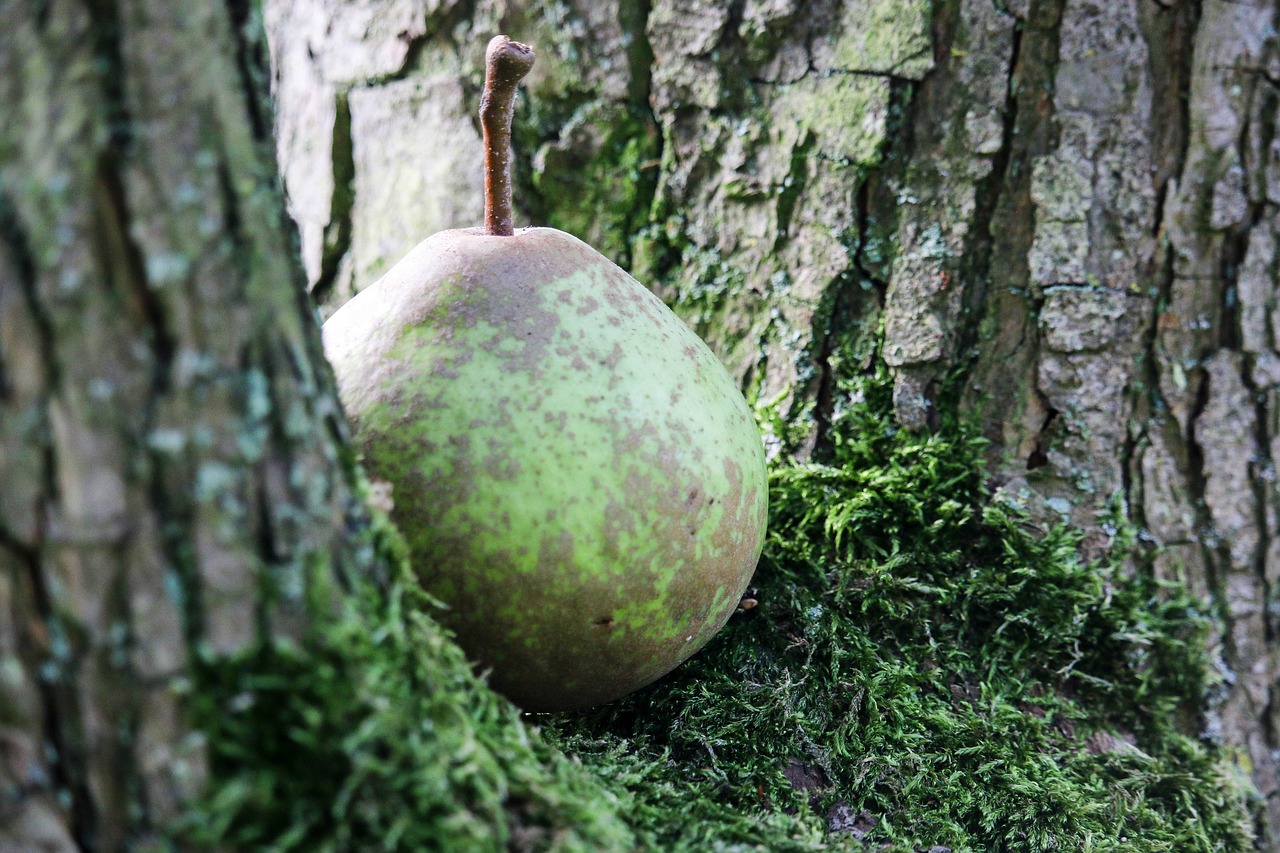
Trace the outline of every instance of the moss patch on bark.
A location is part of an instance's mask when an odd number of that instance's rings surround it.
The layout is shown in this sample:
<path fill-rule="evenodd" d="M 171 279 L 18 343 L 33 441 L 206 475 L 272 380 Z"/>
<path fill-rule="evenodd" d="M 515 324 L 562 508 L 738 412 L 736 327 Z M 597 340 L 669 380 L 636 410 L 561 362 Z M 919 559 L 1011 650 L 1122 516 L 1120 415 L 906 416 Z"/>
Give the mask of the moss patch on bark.
<path fill-rule="evenodd" d="M 1183 591 L 1123 573 L 1118 559 L 1082 563 L 1071 530 L 1038 531 L 989 494 L 975 431 L 955 421 L 926 437 L 895 428 L 889 379 L 882 374 L 847 385 L 826 464 L 776 463 L 771 477 L 772 527 L 751 594 L 758 606 L 741 611 L 705 650 L 670 676 L 625 700 L 589 712 L 524 718 L 475 679 L 403 569 L 389 596 L 371 589 L 350 598 L 346 609 L 302 646 L 271 648 L 200 673 L 192 703 L 209 744 L 213 791 L 189 830 L 199 840 L 257 849 L 338 850 L 1006 850 L 1243 851 L 1251 848 L 1250 791 L 1225 754 L 1193 733 L 1212 681 L 1202 642 L 1207 623 Z M 394 554 L 394 534 L 382 528 L 373 544 Z"/>
<path fill-rule="evenodd" d="M 299 644 L 276 643 L 235 658 L 195 666 L 191 704 L 194 721 L 207 744 L 210 779 L 209 793 L 169 835 L 183 848 L 349 853 L 353 851 L 627 850 L 635 848 L 634 834 L 618 814 L 617 798 L 593 774 L 552 747 L 521 721 L 519 711 L 476 678 L 458 647 L 431 616 L 439 606 L 412 581 L 402 541 L 386 521 L 378 521 L 369 542 L 398 572 L 388 592 L 365 580 Z M 318 571 L 312 589 L 318 603 L 332 600 Z"/>
<path fill-rule="evenodd" d="M 829 464 L 779 464 L 772 473 L 771 532 L 754 584 L 757 606 L 740 614 L 704 652 L 662 682 L 609 707 L 544 723 L 551 740 L 607 780 L 627 779 L 631 827 L 657 849 L 707 849 L 756 842 L 768 849 L 820 849 L 821 844 L 880 850 L 1246 850 L 1252 845 L 1246 788 L 1220 753 L 1189 734 L 1211 680 L 1202 644 L 1207 624 L 1180 590 L 1122 574 L 1118 561 L 1080 562 L 1072 530 L 1036 531 L 990 496 L 980 461 L 982 442 L 968 426 L 952 422 L 930 437 L 896 429 L 887 380 L 881 376 L 848 389 L 856 403 L 839 417 Z"/>

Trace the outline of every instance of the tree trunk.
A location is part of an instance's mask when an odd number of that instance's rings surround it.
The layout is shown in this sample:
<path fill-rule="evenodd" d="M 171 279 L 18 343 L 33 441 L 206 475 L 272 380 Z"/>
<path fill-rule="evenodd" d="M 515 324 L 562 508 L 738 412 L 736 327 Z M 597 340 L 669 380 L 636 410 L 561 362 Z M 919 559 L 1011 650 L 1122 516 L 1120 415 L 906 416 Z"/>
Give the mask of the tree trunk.
<path fill-rule="evenodd" d="M 217 662 L 269 637 L 298 636 L 327 583 L 377 568 L 355 548 L 352 520 L 362 514 L 336 402 L 276 178 L 264 43 L 250 3 L 192 4 L 131 0 L 76 3 L 23 1 L 0 4 L 0 570 L 0 851 L 145 849 L 203 786 L 206 768 L 200 741 L 191 734 L 185 699 L 192 661 Z"/>
<path fill-rule="evenodd" d="M 789 426 L 774 445 L 801 457 L 826 453 L 827 427 L 842 404 L 842 379 L 882 360 L 893 371 L 898 420 L 912 430 L 929 429 L 943 409 L 974 412 L 990 441 L 990 473 L 1003 496 L 1045 523 L 1066 522 L 1086 530 L 1085 554 L 1101 553 L 1125 522 L 1140 531 L 1132 569 L 1187 583 L 1217 620 L 1212 645 L 1222 682 L 1206 703 L 1198 734 L 1235 746 L 1280 828 L 1276 759 L 1278 510 L 1273 444 L 1280 439 L 1280 383 L 1275 284 L 1280 248 L 1276 8 L 1259 0 L 1003 0 L 740 0 L 730 3 L 631 0 L 509 3 L 438 0 L 267 0 L 266 13 L 276 65 L 280 158 L 313 292 L 330 307 L 373 280 L 423 236 L 479 219 L 480 169 L 475 109 L 484 40 L 500 30 L 536 45 L 541 55 L 518 113 L 518 207 L 526 222 L 564 227 L 596 245 L 661 293 L 711 342 L 756 399 L 776 405 Z"/>

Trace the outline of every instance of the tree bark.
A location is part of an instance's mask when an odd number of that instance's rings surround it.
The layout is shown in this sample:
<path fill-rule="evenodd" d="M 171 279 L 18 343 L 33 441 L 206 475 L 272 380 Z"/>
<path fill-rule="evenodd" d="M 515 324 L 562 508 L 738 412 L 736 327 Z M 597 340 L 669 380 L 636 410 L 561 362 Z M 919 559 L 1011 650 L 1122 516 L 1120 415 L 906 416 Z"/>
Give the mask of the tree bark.
<path fill-rule="evenodd" d="M 148 849 L 204 783 L 203 753 L 185 715 L 191 664 L 237 654 L 265 637 L 297 636 L 312 618 L 308 599 L 332 580 L 378 569 L 356 549 L 352 531 L 361 514 L 338 406 L 276 179 L 264 40 L 251 3 L 180 4 L 147 0 L 21 1 L 0 4 L 0 365 L 0 758 L 0 851 Z"/>
<path fill-rule="evenodd" d="M 845 377 L 883 361 L 893 372 L 898 420 L 911 430 L 929 429 L 945 410 L 977 413 L 990 442 L 991 476 L 1004 497 L 1046 524 L 1065 522 L 1087 530 L 1086 555 L 1106 549 L 1124 522 L 1140 531 L 1132 569 L 1186 583 L 1216 620 L 1212 649 L 1222 680 L 1204 706 L 1198 734 L 1234 746 L 1267 803 L 1271 829 L 1280 828 L 1276 751 L 1278 512 L 1274 459 L 1280 448 L 1280 352 L 1277 347 L 1280 62 L 1274 5 L 1257 0 L 740 0 L 730 3 L 631 0 L 507 3 L 436 0 L 267 0 L 266 13 L 276 68 L 280 158 L 313 292 L 330 307 L 373 280 L 424 235 L 479 221 L 480 168 L 474 110 L 483 45 L 497 31 L 536 45 L 541 57 L 517 114 L 517 222 L 562 226 L 600 247 L 671 301 L 718 351 L 754 397 L 777 407 L 788 427 L 773 442 L 779 451 L 822 457 Z"/>

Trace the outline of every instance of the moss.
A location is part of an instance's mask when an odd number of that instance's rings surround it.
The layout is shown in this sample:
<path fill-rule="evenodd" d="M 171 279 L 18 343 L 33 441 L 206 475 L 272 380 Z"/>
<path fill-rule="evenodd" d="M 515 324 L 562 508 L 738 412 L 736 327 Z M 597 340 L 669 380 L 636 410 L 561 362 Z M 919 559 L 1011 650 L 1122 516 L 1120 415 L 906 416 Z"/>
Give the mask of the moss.
<path fill-rule="evenodd" d="M 883 73 L 911 79 L 922 79 L 933 66 L 933 44 L 930 36 L 931 16 L 930 3 L 920 0 L 870 0 L 847 7 L 833 52 L 836 67 L 845 70 Z"/>
<path fill-rule="evenodd" d="M 687 246 L 682 256 L 683 268 L 682 275 L 673 280 L 670 301 L 674 310 L 696 330 L 705 336 L 724 308 L 725 301 L 739 293 L 746 282 L 744 273 L 729 262 L 715 249 Z"/>
<path fill-rule="evenodd" d="M 780 127 L 796 127 L 799 140 L 809 131 L 815 135 L 815 151 L 835 163 L 865 169 L 879 163 L 883 147 L 890 106 L 890 80 L 880 76 L 835 74 L 826 76 L 810 74 L 793 83 L 780 87 L 771 109 L 774 125 Z"/>
<path fill-rule="evenodd" d="M 1182 590 L 1121 572 L 1117 560 L 1081 563 L 1075 534 L 1062 527 L 1043 535 L 990 495 L 981 466 L 982 440 L 965 424 L 948 423 L 934 436 L 911 435 L 893 426 L 890 380 L 883 373 L 846 383 L 825 465 L 776 461 L 771 480 L 772 528 L 751 594 L 759 606 L 741 611 L 703 652 L 670 676 L 622 701 L 590 712 L 523 718 L 480 684 L 428 615 L 432 606 L 401 573 L 389 597 L 368 588 L 331 622 L 298 646 L 280 645 L 202 668 L 193 702 L 211 748 L 214 792 L 188 829 L 195 841 L 256 849 L 387 849 L 920 850 L 943 844 L 955 850 L 1243 851 L 1251 847 L 1247 793 L 1226 755 L 1191 736 L 1210 680 L 1203 646 L 1208 623 Z M 384 530 L 374 544 L 386 553 L 395 540 Z"/>
<path fill-rule="evenodd" d="M 410 579 L 400 537 L 383 521 L 372 528 L 370 546 L 397 569 L 388 595 L 365 580 L 330 618 L 318 618 L 315 630 L 298 643 L 278 641 L 230 659 L 205 660 L 195 667 L 190 711 L 208 746 L 211 791 L 171 833 L 182 845 L 238 849 L 316 851 L 405 850 L 631 850 L 634 837 L 617 814 L 615 796 L 591 774 L 562 756 L 519 720 L 519 711 L 479 682 L 453 642 L 429 615 L 437 606 Z M 319 566 L 309 579 L 313 613 L 325 612 L 330 590 Z"/>
<path fill-rule="evenodd" d="M 554 741 L 636 801 L 628 810 L 633 828 L 658 849 L 709 849 L 749 840 L 771 849 L 817 848 L 830 821 L 851 831 L 830 840 L 861 838 L 904 850 L 946 845 L 954 849 L 1243 850 L 1250 846 L 1244 796 L 1213 749 L 1186 735 L 1179 724 L 1204 693 L 1207 668 L 1202 650 L 1206 623 L 1180 591 L 1122 575 L 1114 563 L 1084 564 L 1077 559 L 1076 536 L 1064 528 L 1036 536 L 1015 513 L 993 502 L 983 482 L 980 442 L 968 428 L 953 424 L 941 436 L 917 437 L 893 428 L 889 383 L 882 378 L 845 390 L 858 400 L 841 415 L 830 466 L 781 464 L 773 472 L 771 536 L 755 582 L 758 607 L 740 614 L 707 650 L 669 678 L 623 701 L 588 714 L 554 717 L 543 724 Z"/>
<path fill-rule="evenodd" d="M 629 106 L 590 104 L 570 120 L 573 126 L 593 135 L 592 145 L 545 145 L 535 159 L 525 200 L 536 222 L 575 234 L 624 268 L 632 265 L 631 250 L 634 233 L 645 226 L 657 179 L 658 134 L 651 120 Z"/>

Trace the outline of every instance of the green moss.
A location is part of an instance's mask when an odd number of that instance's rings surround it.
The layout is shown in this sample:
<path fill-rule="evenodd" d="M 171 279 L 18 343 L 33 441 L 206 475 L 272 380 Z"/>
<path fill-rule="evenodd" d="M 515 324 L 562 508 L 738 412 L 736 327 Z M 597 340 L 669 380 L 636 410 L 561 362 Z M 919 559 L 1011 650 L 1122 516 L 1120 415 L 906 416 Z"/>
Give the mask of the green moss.
<path fill-rule="evenodd" d="M 744 285 L 746 277 L 743 272 L 727 261 L 713 248 L 687 246 L 684 253 L 682 274 L 671 282 L 671 297 L 668 301 L 676 312 L 697 331 L 705 337 L 723 309 L 726 301 L 736 295 Z"/>
<path fill-rule="evenodd" d="M 837 74 L 823 76 L 810 74 L 793 83 L 781 87 L 771 108 L 773 125 L 784 128 L 795 126 L 798 141 L 809 131 L 815 136 L 815 151 L 836 163 L 861 169 L 869 168 L 879 163 L 886 136 L 886 122 L 890 119 L 891 86 L 888 78 L 878 76 Z"/>
<path fill-rule="evenodd" d="M 657 179 L 658 135 L 652 121 L 630 106 L 593 103 L 583 107 L 570 120 L 576 128 L 590 129 L 593 145 L 546 145 L 535 159 L 525 203 L 534 210 L 535 221 L 576 235 L 625 268 L 630 266 L 633 235 L 647 223 L 647 216 Z"/>
<path fill-rule="evenodd" d="M 930 36 L 931 16 L 930 4 L 921 0 L 869 0 L 846 8 L 839 36 L 833 51 L 836 67 L 845 70 L 878 72 L 913 79 L 922 79 L 933 66 L 933 44 Z"/>
<path fill-rule="evenodd" d="M 1122 575 L 1114 564 L 1081 564 L 1074 535 L 1062 529 L 1036 536 L 1014 513 L 990 501 L 979 462 L 981 442 L 955 424 L 943 436 L 917 437 L 894 429 L 887 382 L 878 379 L 854 390 L 861 399 L 840 417 L 832 465 L 780 465 L 773 474 L 772 531 L 756 580 L 758 607 L 739 614 L 705 652 L 663 682 L 610 707 L 545 723 L 554 741 L 606 779 L 621 780 L 633 828 L 658 849 L 712 849 L 754 839 L 769 849 L 816 848 L 831 817 L 846 816 L 859 836 L 903 851 L 943 844 L 958 850 L 1245 850 L 1250 846 L 1243 792 L 1228 778 L 1221 755 L 1185 734 L 1181 724 L 1205 692 L 1204 621 L 1181 592 Z"/>
<path fill-rule="evenodd" d="M 989 495 L 981 462 L 982 441 L 966 425 L 949 423 L 931 437 L 896 430 L 888 377 L 879 375 L 844 386 L 828 465 L 777 462 L 771 478 L 772 527 L 752 593 L 759 606 L 740 612 L 705 650 L 670 676 L 618 703 L 589 712 L 522 719 L 470 675 L 458 652 L 428 617 L 431 605 L 401 573 L 389 598 L 366 589 L 330 624 L 296 647 L 279 646 L 201 669 L 195 707 L 209 743 L 215 789 L 190 829 L 196 841 L 257 849 L 340 850 L 382 849 L 805 850 L 830 849 L 912 851 L 945 844 L 955 850 L 1240 851 L 1251 849 L 1248 793 L 1223 753 L 1191 736 L 1210 680 L 1203 646 L 1208 623 L 1182 590 L 1125 574 L 1113 560 L 1090 565 L 1077 559 L 1077 536 L 1064 528 L 1042 534 Z"/>
<path fill-rule="evenodd" d="M 300 643 L 276 642 L 231 659 L 207 660 L 196 666 L 191 711 L 208 745 L 211 792 L 172 833 L 184 845 L 250 850 L 339 851 L 386 850 L 624 850 L 633 848 L 633 835 L 616 813 L 615 797 L 587 771 L 564 758 L 521 722 L 518 711 L 476 679 L 457 647 L 429 616 L 437 606 L 410 579 L 400 538 L 383 522 L 373 529 L 371 546 L 397 569 L 388 595 L 366 582 Z M 312 612 L 323 612 L 328 596 L 322 571 L 311 576 Z"/>

